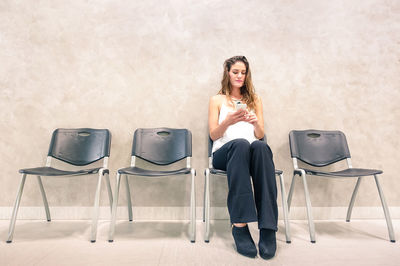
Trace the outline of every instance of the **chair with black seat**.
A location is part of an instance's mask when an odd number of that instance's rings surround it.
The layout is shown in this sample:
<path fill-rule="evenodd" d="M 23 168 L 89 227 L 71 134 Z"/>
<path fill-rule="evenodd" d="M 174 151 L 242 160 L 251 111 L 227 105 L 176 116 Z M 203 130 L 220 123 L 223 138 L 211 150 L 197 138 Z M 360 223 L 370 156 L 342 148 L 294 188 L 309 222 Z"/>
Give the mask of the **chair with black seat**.
<path fill-rule="evenodd" d="M 226 171 L 215 169 L 212 164 L 212 151 L 213 141 L 209 136 L 208 141 L 208 158 L 209 166 L 205 170 L 204 194 L 203 211 L 203 222 L 205 222 L 205 228 L 204 239 L 207 244 L 210 238 L 210 190 L 209 186 L 210 180 L 210 175 L 223 176 L 227 175 Z M 275 175 L 279 176 L 280 183 L 282 204 L 285 228 L 286 243 L 291 243 L 290 231 L 290 227 L 288 219 L 288 209 L 286 201 L 286 194 L 284 184 L 283 171 L 275 169 Z M 265 136 L 260 140 L 266 141 Z"/>
<path fill-rule="evenodd" d="M 311 203 L 306 179 L 306 175 L 320 176 L 333 178 L 356 177 L 358 178 L 351 198 L 347 213 L 346 222 L 350 221 L 352 210 L 360 183 L 363 177 L 368 176 L 374 176 L 384 212 L 389 233 L 390 242 L 395 242 L 395 238 L 392 224 L 388 208 L 384 196 L 383 192 L 378 180 L 378 175 L 384 173 L 380 170 L 356 168 L 352 168 L 351 157 L 345 135 L 340 131 L 303 130 L 294 130 L 289 133 L 290 150 L 294 168 L 294 172 L 288 197 L 288 206 L 290 211 L 290 206 L 294 189 L 295 181 L 295 176 L 298 175 L 302 178 L 304 189 L 307 211 L 311 243 L 315 243 L 315 230 L 312 216 Z M 347 160 L 347 169 L 336 171 L 323 171 L 299 167 L 297 159 L 307 165 L 319 168 L 331 165 L 343 160 Z"/>
<path fill-rule="evenodd" d="M 110 153 L 111 133 L 106 129 L 100 129 L 80 128 L 78 129 L 57 129 L 53 132 L 47 158 L 45 167 L 38 167 L 18 170 L 22 175 L 10 223 L 7 244 L 12 242 L 16 219 L 25 182 L 27 176 L 33 175 L 37 177 L 38 182 L 44 204 L 47 220 L 49 223 L 51 220 L 50 213 L 46 195 L 42 182 L 41 177 L 73 177 L 85 175 L 98 174 L 98 179 L 95 197 L 91 236 L 91 243 L 96 241 L 97 228 L 99 209 L 100 192 L 102 177 L 105 175 L 110 204 L 110 210 L 112 205 L 112 194 L 109 177 L 109 171 L 107 167 Z M 51 167 L 53 158 L 73 166 L 78 166 L 80 170 L 64 170 Z M 103 159 L 103 166 L 90 168 L 84 167 Z"/>
<path fill-rule="evenodd" d="M 122 168 L 117 171 L 115 192 L 109 234 L 109 242 L 113 242 L 115 229 L 116 217 L 118 203 L 119 191 L 121 176 L 125 176 L 126 188 L 128 205 L 129 221 L 133 221 L 132 212 L 132 206 L 128 178 L 130 176 L 139 176 L 151 178 L 156 178 L 191 174 L 190 212 L 190 241 L 195 243 L 195 170 L 191 168 L 192 146 L 192 135 L 190 131 L 186 129 L 156 128 L 138 129 L 134 132 L 131 156 L 131 167 Z M 172 165 L 186 158 L 186 167 L 180 169 L 164 171 L 143 169 L 135 166 L 137 157 L 154 165 L 165 166 Z"/>

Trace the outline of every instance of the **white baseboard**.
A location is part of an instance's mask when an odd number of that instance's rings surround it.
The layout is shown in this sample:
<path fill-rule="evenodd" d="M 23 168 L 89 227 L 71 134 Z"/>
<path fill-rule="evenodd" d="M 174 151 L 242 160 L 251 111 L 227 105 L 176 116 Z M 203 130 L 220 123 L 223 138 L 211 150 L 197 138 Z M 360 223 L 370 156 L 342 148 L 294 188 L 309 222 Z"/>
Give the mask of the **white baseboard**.
<path fill-rule="evenodd" d="M 185 220 L 189 219 L 189 207 L 133 207 L 133 218 L 137 220 Z M 83 220 L 92 218 L 92 207 L 87 207 L 74 206 L 70 207 L 50 207 L 51 218 L 57 220 Z M 346 219 L 347 207 L 313 207 L 313 218 L 317 220 Z M 352 219 L 384 219 L 383 209 L 380 207 L 353 207 Z M 20 207 L 17 219 L 28 219 L 33 220 L 45 219 L 45 212 L 43 207 Z M 228 211 L 226 207 L 212 207 L 210 210 L 210 219 L 229 219 Z M 306 207 L 293 207 L 288 218 L 298 220 L 307 220 Z M 0 207 L 0 220 L 6 220 L 10 219 L 12 211 L 12 207 Z M 110 207 L 100 207 L 99 220 L 106 220 L 110 219 Z M 117 219 L 127 219 L 128 215 L 127 208 L 122 206 L 118 208 Z M 390 207 L 389 210 L 392 219 L 400 219 L 400 207 Z M 201 220 L 203 215 L 203 207 L 196 207 L 196 214 L 197 220 Z M 283 213 L 281 208 L 279 208 L 279 219 L 283 219 Z"/>

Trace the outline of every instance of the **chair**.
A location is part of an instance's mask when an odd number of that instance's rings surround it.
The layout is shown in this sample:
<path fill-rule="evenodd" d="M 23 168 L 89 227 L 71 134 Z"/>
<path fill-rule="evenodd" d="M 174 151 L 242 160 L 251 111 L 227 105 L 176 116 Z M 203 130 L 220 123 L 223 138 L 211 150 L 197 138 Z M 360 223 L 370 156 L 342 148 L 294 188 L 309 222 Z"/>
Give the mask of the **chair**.
<path fill-rule="evenodd" d="M 295 181 L 295 176 L 298 175 L 302 178 L 304 187 L 311 243 L 315 243 L 315 232 L 312 214 L 310 198 L 306 179 L 306 175 L 310 175 L 334 178 L 353 177 L 358 178 L 351 198 L 347 213 L 346 222 L 350 221 L 352 210 L 359 186 L 363 177 L 368 176 L 374 176 L 377 187 L 386 219 L 390 240 L 391 242 L 395 242 L 395 237 L 393 232 L 393 228 L 389 212 L 382 189 L 379 183 L 377 175 L 384 173 L 380 170 L 370 169 L 352 168 L 351 158 L 345 135 L 340 131 L 303 130 L 299 131 L 292 130 L 289 134 L 290 150 L 294 168 L 294 173 L 288 197 L 289 211 L 294 189 Z M 348 168 L 340 171 L 327 171 L 313 170 L 305 168 L 299 168 L 297 159 L 308 165 L 319 168 L 331 165 L 335 163 L 346 159 Z"/>
<path fill-rule="evenodd" d="M 210 242 L 209 241 L 210 229 L 210 193 L 209 182 L 210 175 L 222 176 L 226 176 L 226 171 L 221 170 L 213 168 L 212 161 L 212 151 L 213 141 L 209 136 L 208 141 L 208 155 L 209 167 L 205 169 L 204 197 L 203 208 L 203 222 L 205 222 L 205 231 L 204 238 L 206 243 Z M 288 210 L 286 202 L 286 194 L 284 184 L 283 172 L 280 170 L 275 170 L 275 175 L 278 175 L 280 179 L 281 196 L 282 200 L 282 205 L 284 213 L 285 230 L 286 242 L 291 243 L 290 231 L 290 227 L 288 219 Z M 265 141 L 265 137 L 260 140 Z"/>
<path fill-rule="evenodd" d="M 81 128 L 77 129 L 57 129 L 53 132 L 47 158 L 45 167 L 41 167 L 24 169 L 18 171 L 22 174 L 22 179 L 20 183 L 10 223 L 7 244 L 12 242 L 16 219 L 17 214 L 25 182 L 27 176 L 32 175 L 36 175 L 44 204 L 47 220 L 49 223 L 51 220 L 50 213 L 46 195 L 42 183 L 41 176 L 52 177 L 73 177 L 94 174 L 98 174 L 98 182 L 95 197 L 91 236 L 91 242 L 96 242 L 97 227 L 99 208 L 100 193 L 102 177 L 105 176 L 109 196 L 110 208 L 112 204 L 112 194 L 109 177 L 109 170 L 107 169 L 108 159 L 110 152 L 111 135 L 108 129 L 100 129 Z M 51 163 L 53 158 L 64 162 L 70 165 L 81 167 L 81 170 L 63 170 L 51 167 Z M 89 168 L 82 168 L 100 160 L 103 159 L 103 167 Z"/>
<path fill-rule="evenodd" d="M 132 206 L 128 178 L 128 176 L 141 176 L 151 178 L 157 178 L 176 175 L 186 175 L 191 174 L 190 221 L 190 240 L 193 244 L 195 241 L 195 180 L 196 171 L 191 168 L 192 146 L 192 136 L 190 131 L 186 129 L 155 128 L 149 129 L 137 129 L 134 134 L 131 156 L 131 166 L 126 168 L 122 168 L 117 171 L 115 191 L 112 212 L 112 216 L 109 233 L 109 242 L 113 242 L 115 226 L 121 176 L 125 175 L 126 188 L 128 204 L 129 221 L 132 221 Z M 135 166 L 136 161 L 136 157 L 144 160 L 154 165 L 167 166 L 182 160 L 186 158 L 186 167 L 181 169 L 164 171 L 150 170 L 140 168 Z"/>

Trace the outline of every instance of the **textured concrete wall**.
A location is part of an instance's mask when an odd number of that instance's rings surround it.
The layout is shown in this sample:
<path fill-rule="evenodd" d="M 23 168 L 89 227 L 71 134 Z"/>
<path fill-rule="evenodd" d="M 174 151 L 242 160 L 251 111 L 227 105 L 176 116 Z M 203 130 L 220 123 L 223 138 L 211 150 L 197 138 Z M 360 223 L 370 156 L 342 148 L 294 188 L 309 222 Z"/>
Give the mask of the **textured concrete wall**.
<path fill-rule="evenodd" d="M 338 129 L 344 131 L 347 135 L 355 167 L 379 168 L 385 170 L 381 180 L 389 206 L 400 206 L 398 174 L 400 117 L 400 4 L 398 0 L 272 1 L 67 1 L 4 1 L 0 2 L 0 145 L 1 149 L 0 206 L 12 206 L 20 178 L 17 172 L 19 168 L 39 166 L 44 163 L 51 133 L 57 127 L 82 127 L 109 128 L 112 133 L 112 150 L 109 164 L 113 185 L 116 168 L 128 165 L 132 132 L 139 127 L 187 127 L 193 132 L 193 164 L 197 171 L 197 198 L 199 206 L 203 198 L 203 172 L 207 164 L 207 110 L 209 97 L 217 93 L 222 72 L 222 63 L 228 57 L 240 54 L 246 55 L 251 64 L 256 90 L 263 100 L 265 125 L 270 145 L 275 155 L 275 165 L 285 172 L 287 190 L 290 183 L 292 167 L 288 144 L 288 132 L 292 129 Z M 169 181 L 156 182 L 139 180 L 131 182 L 135 206 L 185 206 L 189 195 L 179 196 L 179 192 L 189 188 L 189 183 L 177 177 Z M 79 179 L 43 179 L 51 206 L 88 206 L 92 205 L 96 177 Z M 355 181 L 309 178 L 312 205 L 322 207 L 340 207 L 348 204 Z M 373 179 L 367 179 L 361 186 L 356 206 L 379 206 L 379 199 Z M 35 178 L 27 181 L 22 202 L 22 206 L 41 206 L 41 199 Z M 213 206 L 225 207 L 226 185 L 225 180 L 214 180 L 212 190 Z M 303 191 L 299 181 L 293 200 L 293 206 L 304 206 Z M 102 193 L 102 206 L 107 204 L 106 194 Z"/>

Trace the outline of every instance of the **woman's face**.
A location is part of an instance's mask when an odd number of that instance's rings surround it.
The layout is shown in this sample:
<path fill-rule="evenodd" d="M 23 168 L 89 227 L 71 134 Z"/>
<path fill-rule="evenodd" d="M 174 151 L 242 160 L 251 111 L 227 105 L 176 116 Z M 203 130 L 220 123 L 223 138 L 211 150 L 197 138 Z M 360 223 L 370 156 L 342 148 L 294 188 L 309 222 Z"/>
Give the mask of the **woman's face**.
<path fill-rule="evenodd" d="M 243 86 L 246 76 L 246 67 L 244 63 L 240 61 L 238 61 L 232 65 L 230 71 L 229 70 L 230 82 L 231 86 L 234 87 L 239 88 Z"/>

